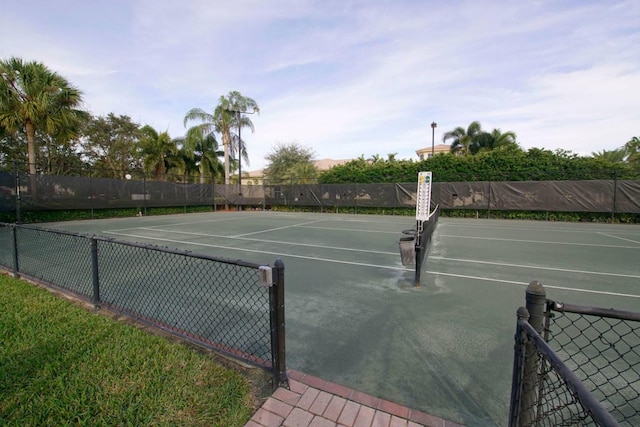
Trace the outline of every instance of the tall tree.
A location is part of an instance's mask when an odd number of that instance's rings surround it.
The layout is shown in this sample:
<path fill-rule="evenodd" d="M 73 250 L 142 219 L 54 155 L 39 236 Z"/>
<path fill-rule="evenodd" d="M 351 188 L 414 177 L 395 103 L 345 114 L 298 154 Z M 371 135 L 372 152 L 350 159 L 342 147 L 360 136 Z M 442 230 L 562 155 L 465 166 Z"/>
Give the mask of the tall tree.
<path fill-rule="evenodd" d="M 176 166 L 180 161 L 177 155 L 178 153 L 177 141 L 170 138 L 168 132 L 159 132 L 148 124 L 140 129 L 141 138 L 140 139 L 140 147 L 142 151 L 145 171 L 153 173 L 156 180 L 165 181 L 165 176 L 169 168 Z"/>
<path fill-rule="evenodd" d="M 625 144 L 624 149 L 626 156 L 627 161 L 634 167 L 640 167 L 640 137 L 634 136 Z"/>
<path fill-rule="evenodd" d="M 213 114 L 207 112 L 199 108 L 194 108 L 187 112 L 184 119 L 184 125 L 191 121 L 197 121 L 202 122 L 195 126 L 201 129 L 199 131 L 203 137 L 217 132 L 221 135 L 224 152 L 225 184 L 229 185 L 229 179 L 230 173 L 229 169 L 230 165 L 229 155 L 235 153 L 236 150 L 242 154 L 246 161 L 248 161 L 248 156 L 245 144 L 234 132 L 240 128 L 248 128 L 253 132 L 254 126 L 250 118 L 243 114 L 236 113 L 239 112 L 259 113 L 259 107 L 254 99 L 243 96 L 239 91 L 232 91 L 226 96 L 221 96 Z"/>
<path fill-rule="evenodd" d="M 69 83 L 65 78 L 50 70 L 43 64 L 35 61 L 26 62 L 19 58 L 14 57 L 7 60 L 0 60 L 0 125 L 10 132 L 14 132 L 24 129 L 27 139 L 29 172 L 33 177 L 36 173 L 36 131 L 40 130 L 59 140 L 68 139 L 77 135 L 81 119 L 86 114 L 78 109 L 82 102 L 82 95 L 80 91 Z"/>
<path fill-rule="evenodd" d="M 480 151 L 490 151 L 495 149 L 509 146 L 512 147 L 518 147 L 516 140 L 516 135 L 513 131 L 502 132 L 499 128 L 495 128 L 491 133 L 487 132 L 482 132 L 475 137 L 475 143 L 471 146 L 472 155 Z"/>
<path fill-rule="evenodd" d="M 592 152 L 590 157 L 602 159 L 614 163 L 620 163 L 624 162 L 626 155 L 624 148 L 621 148 L 613 150 L 603 150 L 599 152 Z"/>
<path fill-rule="evenodd" d="M 90 165 L 94 167 L 95 174 L 103 177 L 125 179 L 126 174 L 140 168 L 142 162 L 139 144 L 140 132 L 139 125 L 131 121 L 131 117 L 124 115 L 117 116 L 111 112 L 108 116 L 93 118 L 86 127 L 82 144 L 84 157 L 89 160 Z"/>
<path fill-rule="evenodd" d="M 265 158 L 269 163 L 264 172 L 264 178 L 269 181 L 276 183 L 280 182 L 287 183 L 308 183 L 316 179 L 318 172 L 313 162 L 315 154 L 312 150 L 304 148 L 296 142 L 292 142 L 288 144 L 278 144 Z"/>
<path fill-rule="evenodd" d="M 452 140 L 450 149 L 452 153 L 461 153 L 465 155 L 473 154 L 472 152 L 476 147 L 472 146 L 476 143 L 478 137 L 482 132 L 480 123 L 477 121 L 473 121 L 466 129 L 459 127 L 447 132 L 443 136 L 443 141 L 445 144 L 448 140 Z"/>
<path fill-rule="evenodd" d="M 218 143 L 213 133 L 203 134 L 201 127 L 196 126 L 189 129 L 185 138 L 182 140 L 184 153 L 190 159 L 194 160 L 198 165 L 200 179 L 200 183 L 205 184 L 207 176 L 214 179 L 224 173 L 224 168 L 218 158 L 225 153 L 220 151 Z"/>

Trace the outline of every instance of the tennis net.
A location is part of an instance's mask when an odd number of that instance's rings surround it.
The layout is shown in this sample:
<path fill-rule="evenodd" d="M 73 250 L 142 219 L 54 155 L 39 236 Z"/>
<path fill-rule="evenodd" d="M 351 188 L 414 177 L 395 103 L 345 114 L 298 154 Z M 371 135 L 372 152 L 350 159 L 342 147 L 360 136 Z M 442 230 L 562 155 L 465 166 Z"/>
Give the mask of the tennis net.
<path fill-rule="evenodd" d="M 415 282 L 416 286 L 420 286 L 421 274 L 422 268 L 427 256 L 432 235 L 434 233 L 439 216 L 439 204 L 435 208 L 430 214 L 426 221 L 418 221 L 417 226 L 417 231 L 415 245 L 416 258 L 415 269 Z"/>

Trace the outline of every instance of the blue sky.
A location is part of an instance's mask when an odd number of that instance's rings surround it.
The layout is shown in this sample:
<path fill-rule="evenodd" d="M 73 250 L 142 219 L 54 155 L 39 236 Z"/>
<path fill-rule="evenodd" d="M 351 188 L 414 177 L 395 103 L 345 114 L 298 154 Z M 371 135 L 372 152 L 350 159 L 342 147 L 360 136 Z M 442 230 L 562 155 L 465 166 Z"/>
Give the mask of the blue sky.
<path fill-rule="evenodd" d="M 431 122 L 437 122 L 436 145 L 444 132 L 478 119 L 485 130 L 515 131 L 522 148 L 566 149 L 582 155 L 618 148 L 640 131 L 640 4 L 637 0 L 519 1 L 466 1 L 372 0 L 367 1 L 299 0 L 130 0 L 50 0 L 2 0 L 0 7 L 0 59 L 14 56 L 42 62 L 84 91 L 85 108 L 95 114 L 124 114 L 176 137 L 184 135 L 183 115 L 195 106 L 212 112 L 220 97 L 235 89 L 257 101 L 262 113 L 252 116 L 256 133 L 243 132 L 251 162 L 248 171 L 266 166 L 265 156 L 279 143 L 297 142 L 315 152 L 317 158 L 347 159 L 365 155 L 397 153 L 398 158 L 416 158 L 415 149 L 431 146 Z"/>

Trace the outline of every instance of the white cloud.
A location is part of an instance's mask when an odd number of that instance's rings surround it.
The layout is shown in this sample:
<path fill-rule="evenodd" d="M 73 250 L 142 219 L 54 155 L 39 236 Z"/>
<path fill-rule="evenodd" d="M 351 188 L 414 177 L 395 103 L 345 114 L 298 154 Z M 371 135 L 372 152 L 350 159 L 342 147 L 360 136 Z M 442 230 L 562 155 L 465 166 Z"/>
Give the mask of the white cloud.
<path fill-rule="evenodd" d="M 357 2 L 298 0 L 187 1 L 151 0 L 103 2 L 98 6 L 77 0 L 54 4 L 26 0 L 6 3 L 0 15 L 0 57 L 19 56 L 44 62 L 83 90 L 87 105 L 95 114 L 122 113 L 178 136 L 184 133 L 182 118 L 192 106 L 212 110 L 220 96 L 234 89 L 257 100 L 263 113 L 255 118 L 256 134 L 246 134 L 253 168 L 263 167 L 264 157 L 275 143 L 297 140 L 312 147 L 319 157 L 347 158 L 397 152 L 399 157 L 415 157 L 414 150 L 431 144 L 430 122 L 437 121 L 436 142 L 445 131 L 479 120 L 485 129 L 514 130 L 525 147 L 565 148 L 583 154 L 618 147 L 640 131 L 636 93 L 640 83 L 640 7 L 637 1 L 583 2 L 428 2 L 413 0 Z"/>

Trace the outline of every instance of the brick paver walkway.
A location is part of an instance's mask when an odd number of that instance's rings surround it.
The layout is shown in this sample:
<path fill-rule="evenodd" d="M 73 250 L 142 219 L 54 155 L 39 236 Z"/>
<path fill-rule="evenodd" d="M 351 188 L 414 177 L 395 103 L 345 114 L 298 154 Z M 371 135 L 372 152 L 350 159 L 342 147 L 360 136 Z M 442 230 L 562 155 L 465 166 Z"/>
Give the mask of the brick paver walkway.
<path fill-rule="evenodd" d="M 244 427 L 421 427 L 460 427 L 459 425 L 425 413 L 418 411 L 360 392 L 296 371 L 288 371 L 290 389 L 278 388 Z"/>

